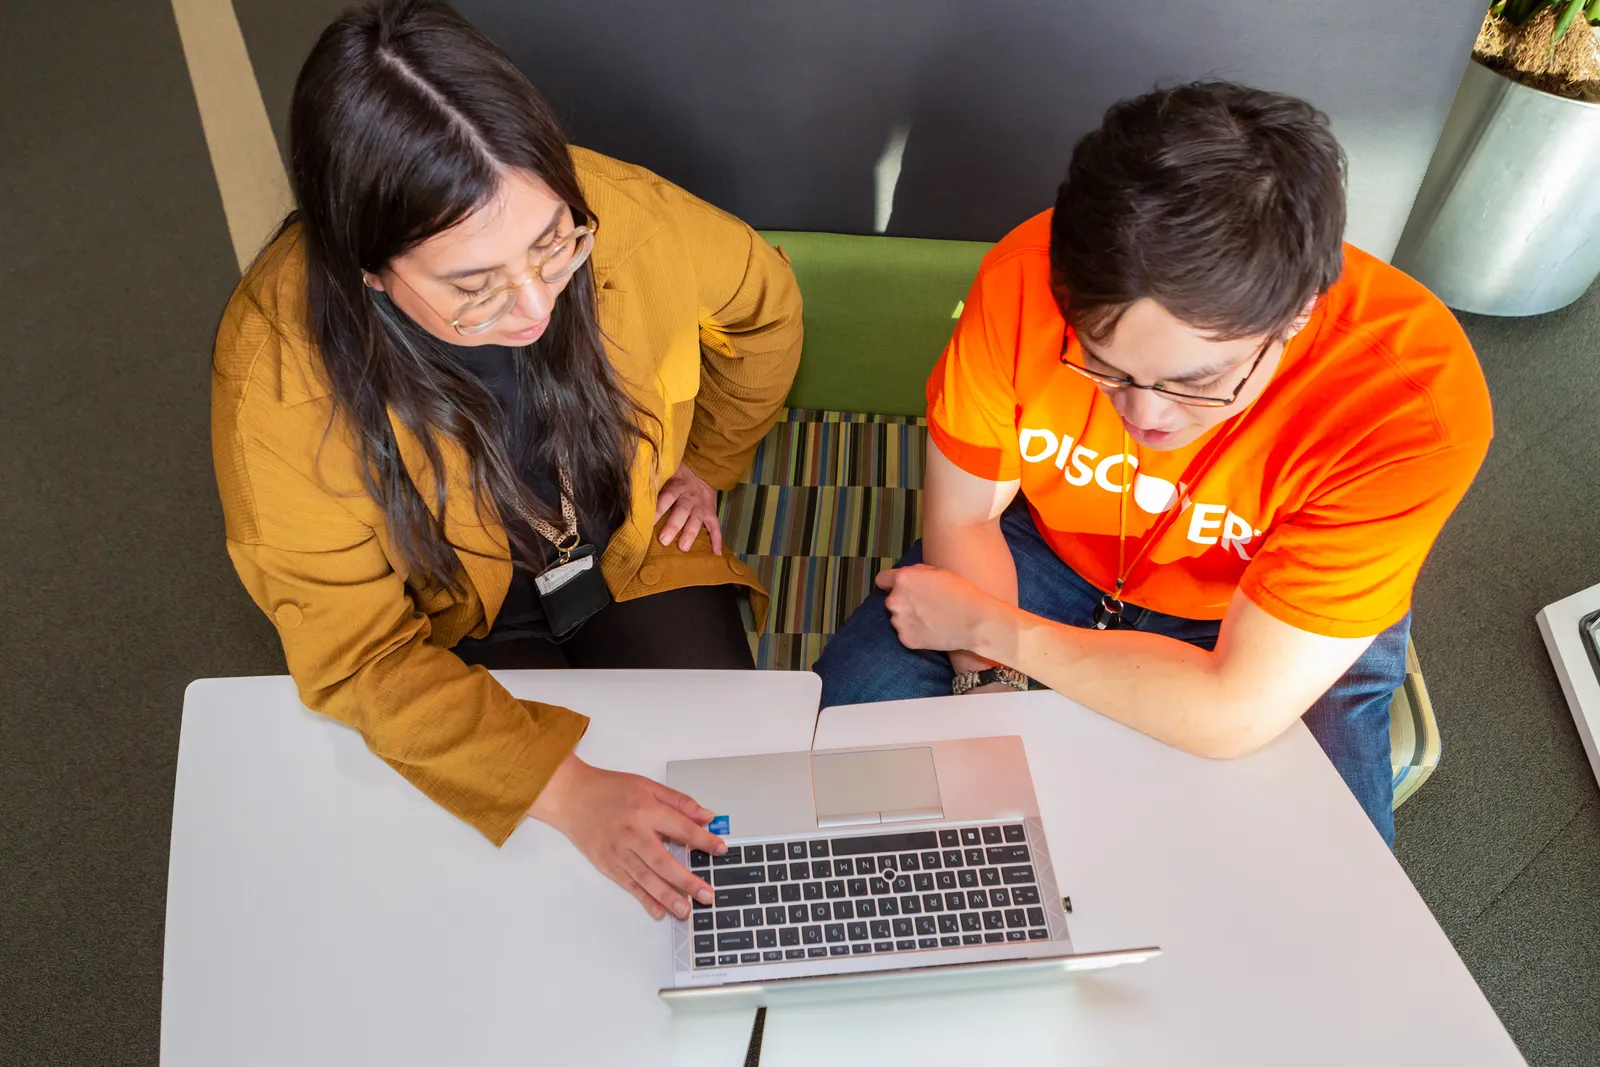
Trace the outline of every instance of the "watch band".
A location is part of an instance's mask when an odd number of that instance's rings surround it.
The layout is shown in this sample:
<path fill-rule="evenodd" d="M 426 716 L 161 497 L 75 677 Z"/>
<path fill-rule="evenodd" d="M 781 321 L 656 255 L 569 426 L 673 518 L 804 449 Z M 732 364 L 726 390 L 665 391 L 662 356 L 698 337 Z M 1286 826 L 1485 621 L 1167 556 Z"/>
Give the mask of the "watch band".
<path fill-rule="evenodd" d="M 995 682 L 1001 682 L 1018 691 L 1026 691 L 1028 687 L 1028 677 L 1013 668 L 1001 664 L 978 671 L 970 671 L 958 672 L 953 679 L 952 693 L 959 696 L 985 685 Z"/>

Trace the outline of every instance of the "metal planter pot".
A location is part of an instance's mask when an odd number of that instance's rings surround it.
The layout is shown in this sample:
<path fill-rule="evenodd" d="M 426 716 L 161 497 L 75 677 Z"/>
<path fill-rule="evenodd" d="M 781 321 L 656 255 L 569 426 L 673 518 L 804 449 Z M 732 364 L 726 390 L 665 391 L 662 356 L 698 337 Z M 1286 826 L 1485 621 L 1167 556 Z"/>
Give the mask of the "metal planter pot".
<path fill-rule="evenodd" d="M 1488 315 L 1523 316 L 1553 311 L 1577 300 L 1600 274 L 1600 105 L 1566 99 L 1521 85 L 1475 62 L 1469 64 L 1393 259 L 1394 264 L 1424 283 L 1451 308 Z"/>

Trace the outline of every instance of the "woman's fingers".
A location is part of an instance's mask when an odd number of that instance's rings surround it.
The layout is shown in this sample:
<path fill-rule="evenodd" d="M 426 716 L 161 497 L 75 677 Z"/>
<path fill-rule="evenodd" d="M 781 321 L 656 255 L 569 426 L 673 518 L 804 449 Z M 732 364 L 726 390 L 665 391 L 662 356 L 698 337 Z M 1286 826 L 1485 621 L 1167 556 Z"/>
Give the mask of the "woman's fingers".
<path fill-rule="evenodd" d="M 660 541 L 663 545 L 671 544 L 690 517 L 691 511 L 686 502 L 681 501 L 676 504 L 661 530 Z"/>
<path fill-rule="evenodd" d="M 681 536 L 678 537 L 678 547 L 683 551 L 690 551 L 704 523 L 703 513 L 691 506 L 684 505 L 684 520 Z"/>
<path fill-rule="evenodd" d="M 642 855 L 636 851 L 629 851 L 628 873 L 661 908 L 669 910 L 680 918 L 687 918 L 690 908 L 688 897 L 693 890 L 678 891 L 674 884 L 680 880 L 687 880 L 688 872 L 676 864 L 657 842 L 653 849 L 666 857 L 665 865 L 655 864 L 653 855 Z M 669 880 L 673 866 L 686 878 Z M 649 849 L 649 845 L 633 846 Z"/>
<path fill-rule="evenodd" d="M 662 810 L 653 828 L 655 832 L 665 839 L 681 843 L 690 848 L 698 849 L 712 855 L 719 855 L 726 850 L 722 839 L 708 832 L 702 824 L 671 810 Z"/>
<path fill-rule="evenodd" d="M 678 500 L 679 492 L 676 488 L 664 487 L 658 495 L 656 514 L 653 523 L 658 523 L 667 512 Z"/>
<path fill-rule="evenodd" d="M 664 916 L 664 909 L 633 877 L 620 870 L 611 875 L 613 880 L 635 897 L 653 918 L 659 920 Z"/>
<path fill-rule="evenodd" d="M 662 783 L 651 780 L 651 784 L 655 797 L 662 803 L 674 808 L 690 819 L 703 824 L 713 818 L 715 813 L 702 805 L 689 796 Z"/>
<path fill-rule="evenodd" d="M 648 867 L 647 877 L 653 877 L 661 883 L 660 891 L 652 888 L 653 894 L 681 917 L 687 917 L 690 898 L 698 897 L 702 892 L 710 892 L 709 887 L 674 859 L 657 838 L 648 846 L 640 857 Z M 641 883 L 651 889 L 651 884 L 640 877 Z"/>
<path fill-rule="evenodd" d="M 665 546 L 676 541 L 680 550 L 689 552 L 703 527 L 709 533 L 714 554 L 721 555 L 723 551 L 722 531 L 717 517 L 714 493 L 709 500 L 698 499 L 696 494 L 663 489 L 659 496 L 655 521 L 660 524 L 663 516 L 667 516 L 666 522 L 660 527 L 659 540 Z"/>

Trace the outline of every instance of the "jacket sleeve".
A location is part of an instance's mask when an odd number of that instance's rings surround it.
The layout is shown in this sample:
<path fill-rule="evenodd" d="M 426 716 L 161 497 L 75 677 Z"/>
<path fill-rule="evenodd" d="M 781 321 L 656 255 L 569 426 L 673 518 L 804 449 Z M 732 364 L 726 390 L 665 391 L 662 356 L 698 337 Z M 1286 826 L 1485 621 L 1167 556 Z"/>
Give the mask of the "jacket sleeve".
<path fill-rule="evenodd" d="M 217 442 L 218 475 L 227 526 L 229 554 L 250 596 L 278 629 L 291 675 L 306 706 L 357 728 L 370 748 L 430 798 L 480 831 L 497 846 L 505 842 L 587 726 L 588 718 L 563 708 L 514 698 L 482 667 L 469 667 L 451 651 L 430 642 L 431 618 L 417 607 L 402 577 L 393 568 L 375 533 L 297 462 L 285 459 L 263 443 Z"/>
<path fill-rule="evenodd" d="M 714 488 L 731 489 L 749 466 L 757 445 L 776 420 L 799 365 L 802 341 L 802 303 L 800 290 L 785 256 L 739 219 L 673 187 L 671 195 L 679 229 L 687 243 L 699 293 L 702 375 L 684 461 Z"/>

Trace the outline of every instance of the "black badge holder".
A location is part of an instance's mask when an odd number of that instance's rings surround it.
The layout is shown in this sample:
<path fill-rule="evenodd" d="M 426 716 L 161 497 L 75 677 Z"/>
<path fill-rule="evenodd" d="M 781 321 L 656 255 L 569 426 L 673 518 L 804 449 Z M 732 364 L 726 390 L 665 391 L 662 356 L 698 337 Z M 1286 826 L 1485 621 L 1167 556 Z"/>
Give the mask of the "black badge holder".
<path fill-rule="evenodd" d="M 559 471 L 560 499 L 564 530 L 559 530 L 538 516 L 524 513 L 524 519 L 556 549 L 557 561 L 535 578 L 535 587 L 552 636 L 558 640 L 569 635 L 613 599 L 600 568 L 595 546 L 581 544 L 570 476 L 564 465 Z"/>
<path fill-rule="evenodd" d="M 565 638 L 612 601 L 611 591 L 604 579 L 594 545 L 581 545 L 561 552 L 559 561 L 535 578 L 535 585 L 552 637 Z"/>

